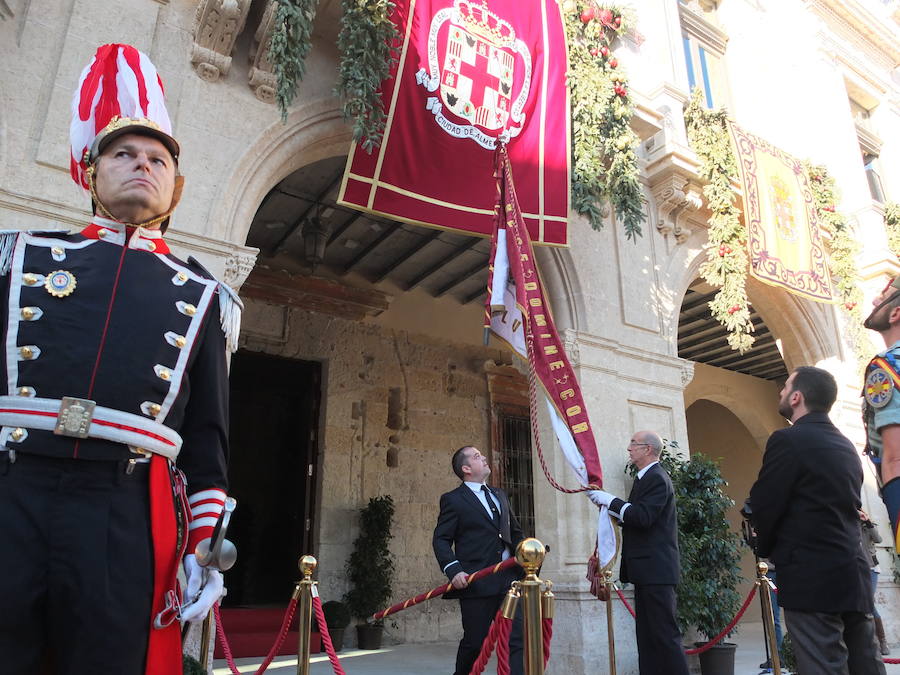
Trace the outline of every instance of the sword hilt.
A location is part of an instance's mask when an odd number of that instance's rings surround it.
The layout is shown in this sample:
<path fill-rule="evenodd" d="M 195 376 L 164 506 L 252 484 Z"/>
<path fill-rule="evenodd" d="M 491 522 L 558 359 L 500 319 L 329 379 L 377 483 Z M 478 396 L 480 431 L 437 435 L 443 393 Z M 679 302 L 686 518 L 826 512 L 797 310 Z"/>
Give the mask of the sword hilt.
<path fill-rule="evenodd" d="M 231 568 L 236 563 L 237 551 L 233 543 L 225 538 L 232 514 L 236 507 L 236 499 L 227 496 L 224 503 L 224 508 L 217 521 L 211 537 L 202 540 L 196 545 L 195 554 L 199 566 L 207 568 L 212 567 L 224 572 Z"/>

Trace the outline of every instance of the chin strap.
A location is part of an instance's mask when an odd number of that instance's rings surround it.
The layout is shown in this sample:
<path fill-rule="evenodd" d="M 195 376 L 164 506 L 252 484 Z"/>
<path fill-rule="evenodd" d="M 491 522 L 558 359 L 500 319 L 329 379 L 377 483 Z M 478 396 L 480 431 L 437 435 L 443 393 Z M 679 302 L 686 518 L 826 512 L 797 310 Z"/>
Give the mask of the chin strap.
<path fill-rule="evenodd" d="M 167 228 L 168 221 L 181 199 L 184 183 L 184 178 L 181 174 L 175 176 L 172 200 L 169 209 L 162 214 L 143 222 L 137 223 L 131 223 L 123 221 L 113 215 L 100 199 L 96 191 L 95 164 L 89 164 L 85 171 L 91 197 L 97 213 L 102 217 L 119 222 L 128 227 L 140 227 L 153 230 L 157 225 L 164 233 Z"/>

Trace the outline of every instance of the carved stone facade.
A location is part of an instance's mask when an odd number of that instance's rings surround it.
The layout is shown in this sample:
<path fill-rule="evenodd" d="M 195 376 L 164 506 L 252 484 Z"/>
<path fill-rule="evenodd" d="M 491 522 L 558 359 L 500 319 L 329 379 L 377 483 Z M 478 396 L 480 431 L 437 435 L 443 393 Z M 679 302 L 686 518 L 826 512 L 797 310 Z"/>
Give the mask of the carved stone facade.
<path fill-rule="evenodd" d="M 197 6 L 193 29 L 194 40 L 191 52 L 191 62 L 199 75 L 207 81 L 214 82 L 229 72 L 232 60 L 232 53 L 237 39 L 243 29 L 251 4 L 251 0 L 201 0 Z"/>
<path fill-rule="evenodd" d="M 657 220 L 655 224 L 658 231 L 665 236 L 672 235 L 678 243 L 683 243 L 690 235 L 692 231 L 685 221 L 685 217 L 689 211 L 698 211 L 703 205 L 702 193 L 699 186 L 692 184 L 691 180 L 675 173 L 671 173 L 651 186 L 651 190 L 656 204 Z"/>
<path fill-rule="evenodd" d="M 237 251 L 227 257 L 225 265 L 224 281 L 234 288 L 239 289 L 243 284 L 254 267 L 257 257 L 255 252 Z"/>
<path fill-rule="evenodd" d="M 251 62 L 249 80 L 249 85 L 258 99 L 267 103 L 274 103 L 275 99 L 276 80 L 271 62 L 267 59 L 274 28 L 274 22 L 277 3 L 271 0 L 267 5 L 263 16 L 255 33 L 250 53 Z"/>

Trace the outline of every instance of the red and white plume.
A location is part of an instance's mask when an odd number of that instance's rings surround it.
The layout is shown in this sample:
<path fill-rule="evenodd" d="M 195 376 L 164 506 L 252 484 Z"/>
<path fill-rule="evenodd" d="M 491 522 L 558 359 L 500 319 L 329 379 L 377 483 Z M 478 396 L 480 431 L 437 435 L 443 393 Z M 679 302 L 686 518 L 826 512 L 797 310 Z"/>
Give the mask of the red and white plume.
<path fill-rule="evenodd" d="M 107 44 L 99 47 L 90 64 L 83 70 L 72 104 L 72 119 L 70 129 L 71 159 L 70 166 L 73 180 L 87 190 L 88 185 L 85 173 L 85 152 L 90 150 L 95 139 L 115 117 L 151 120 L 167 135 L 171 135 L 171 122 L 165 105 L 163 85 L 155 67 L 149 57 L 132 46 L 124 44 Z"/>

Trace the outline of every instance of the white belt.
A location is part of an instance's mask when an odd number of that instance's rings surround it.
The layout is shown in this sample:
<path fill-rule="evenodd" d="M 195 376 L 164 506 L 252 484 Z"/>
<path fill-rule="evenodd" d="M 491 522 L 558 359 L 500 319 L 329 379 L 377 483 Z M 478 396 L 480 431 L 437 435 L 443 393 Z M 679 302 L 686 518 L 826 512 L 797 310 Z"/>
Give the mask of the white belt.
<path fill-rule="evenodd" d="M 156 421 L 137 415 L 100 406 L 92 406 L 92 402 L 79 399 L 55 399 L 12 396 L 0 396 L 0 426 L 52 431 L 58 435 L 106 440 L 153 452 L 173 460 L 178 456 L 183 440 L 177 432 Z"/>

